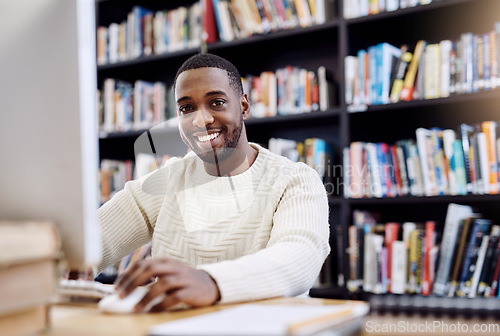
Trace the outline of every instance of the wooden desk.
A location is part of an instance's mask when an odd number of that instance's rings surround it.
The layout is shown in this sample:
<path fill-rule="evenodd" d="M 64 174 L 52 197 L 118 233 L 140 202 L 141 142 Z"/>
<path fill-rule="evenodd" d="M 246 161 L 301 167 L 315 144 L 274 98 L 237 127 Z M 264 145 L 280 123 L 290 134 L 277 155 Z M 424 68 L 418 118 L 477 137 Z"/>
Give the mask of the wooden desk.
<path fill-rule="evenodd" d="M 77 304 L 73 305 L 53 305 L 50 311 L 50 328 L 41 335 L 48 336 L 68 336 L 111 335 L 130 336 L 146 335 L 150 328 L 154 325 L 165 322 L 212 312 L 237 306 L 236 304 L 230 305 L 218 305 L 209 307 L 171 312 L 142 314 L 122 315 L 117 315 L 103 314 L 97 309 L 96 304 Z M 258 301 L 259 304 L 280 304 L 291 305 L 295 304 L 320 305 L 333 305 L 346 303 L 346 301 L 308 298 L 278 298 L 268 300 Z"/>

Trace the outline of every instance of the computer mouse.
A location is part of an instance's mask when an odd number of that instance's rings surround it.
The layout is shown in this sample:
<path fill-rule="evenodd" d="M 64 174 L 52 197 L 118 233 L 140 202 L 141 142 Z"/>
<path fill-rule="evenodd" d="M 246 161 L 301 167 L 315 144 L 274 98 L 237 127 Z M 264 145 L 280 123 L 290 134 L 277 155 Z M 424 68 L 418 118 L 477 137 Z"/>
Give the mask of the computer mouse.
<path fill-rule="evenodd" d="M 130 294 L 124 298 L 120 298 L 117 292 L 112 294 L 105 297 L 99 301 L 98 306 L 100 310 L 107 313 L 120 314 L 126 314 L 135 313 L 134 308 L 141 300 L 145 296 L 148 291 L 148 287 L 136 287 Z M 144 312 L 148 312 L 152 307 L 161 302 L 162 302 L 165 296 L 164 295 L 160 295 L 153 300 L 148 304 L 144 310 Z"/>

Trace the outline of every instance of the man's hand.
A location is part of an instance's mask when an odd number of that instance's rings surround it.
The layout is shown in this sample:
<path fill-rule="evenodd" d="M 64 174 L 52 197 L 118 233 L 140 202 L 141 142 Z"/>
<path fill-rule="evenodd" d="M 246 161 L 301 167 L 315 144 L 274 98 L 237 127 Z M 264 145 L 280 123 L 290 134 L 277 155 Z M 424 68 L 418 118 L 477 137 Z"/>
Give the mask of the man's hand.
<path fill-rule="evenodd" d="M 153 307 L 150 311 L 160 311 L 165 310 L 181 302 L 194 307 L 207 306 L 212 305 L 220 299 L 220 293 L 216 283 L 208 273 L 193 268 L 178 261 L 170 259 L 147 259 L 138 262 L 125 272 L 116 283 L 116 288 L 122 298 L 131 293 L 136 287 L 147 283 L 152 279 L 156 278 L 155 282 L 149 286 L 149 291 L 139 303 L 135 307 L 135 312 L 141 312 L 151 300 L 165 293 L 165 299 L 160 303 Z"/>

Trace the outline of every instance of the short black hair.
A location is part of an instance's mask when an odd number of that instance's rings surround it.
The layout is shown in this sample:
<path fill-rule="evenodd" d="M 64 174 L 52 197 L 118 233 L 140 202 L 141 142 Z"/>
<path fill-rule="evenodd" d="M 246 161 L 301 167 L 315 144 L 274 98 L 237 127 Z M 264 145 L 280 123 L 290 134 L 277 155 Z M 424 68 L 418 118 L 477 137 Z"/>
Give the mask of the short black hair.
<path fill-rule="evenodd" d="M 236 67 L 229 61 L 219 56 L 213 54 L 206 53 L 202 54 L 197 54 L 191 57 L 184 62 L 178 70 L 174 80 L 173 88 L 175 89 L 178 76 L 183 72 L 189 70 L 201 68 L 217 68 L 223 70 L 225 70 L 228 76 L 229 82 L 230 87 L 238 94 L 243 95 L 243 88 L 240 74 Z"/>

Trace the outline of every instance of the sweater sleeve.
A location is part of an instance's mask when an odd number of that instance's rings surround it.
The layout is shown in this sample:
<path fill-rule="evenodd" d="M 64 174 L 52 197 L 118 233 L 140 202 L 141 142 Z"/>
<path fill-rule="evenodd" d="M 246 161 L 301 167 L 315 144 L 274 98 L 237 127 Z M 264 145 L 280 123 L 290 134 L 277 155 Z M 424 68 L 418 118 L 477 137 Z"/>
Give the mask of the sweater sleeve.
<path fill-rule="evenodd" d="M 235 259 L 211 264 L 202 265 L 197 268 L 207 272 L 217 282 L 221 295 L 221 303 L 228 303 L 282 296 L 294 296 L 307 292 L 313 285 L 330 250 L 329 241 L 328 202 L 325 189 L 316 172 L 301 163 L 298 170 L 290 180 L 274 213 L 270 239 L 266 247 L 258 252 Z"/>
<path fill-rule="evenodd" d="M 117 193 L 111 200 L 107 202 L 100 208 L 98 212 L 101 228 L 102 250 L 103 253 L 101 262 L 95 270 L 96 275 L 106 268 L 132 252 L 136 249 L 150 241 L 162 202 L 164 198 L 161 194 L 148 192 L 144 190 L 143 185 L 147 179 L 155 174 L 151 174 L 138 180 L 127 182 L 124 189 Z"/>

